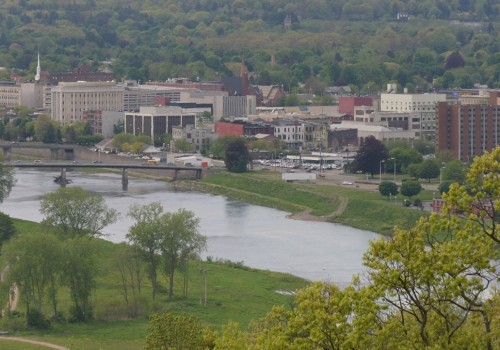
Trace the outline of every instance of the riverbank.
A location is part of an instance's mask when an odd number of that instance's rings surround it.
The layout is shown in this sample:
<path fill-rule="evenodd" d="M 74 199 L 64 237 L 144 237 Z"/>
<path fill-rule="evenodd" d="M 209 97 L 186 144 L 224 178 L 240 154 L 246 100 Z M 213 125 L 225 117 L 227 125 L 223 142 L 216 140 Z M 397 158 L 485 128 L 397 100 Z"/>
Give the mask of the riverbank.
<path fill-rule="evenodd" d="M 388 200 L 373 189 L 376 185 L 366 185 L 361 188 L 356 186 L 343 186 L 335 179 L 322 179 L 314 183 L 288 183 L 281 180 L 279 174 L 271 174 L 265 171 L 252 171 L 247 173 L 237 174 L 222 172 L 209 176 L 198 182 L 186 181 L 181 184 L 176 184 L 176 188 L 186 190 L 193 190 L 219 194 L 249 203 L 273 208 L 289 212 L 292 219 L 338 223 L 348 226 L 385 235 L 391 235 L 395 226 L 406 228 L 413 227 L 420 217 L 429 215 L 430 213 L 403 207 L 399 202 Z M 432 196 L 432 191 L 423 191 L 419 197 L 426 199 Z"/>

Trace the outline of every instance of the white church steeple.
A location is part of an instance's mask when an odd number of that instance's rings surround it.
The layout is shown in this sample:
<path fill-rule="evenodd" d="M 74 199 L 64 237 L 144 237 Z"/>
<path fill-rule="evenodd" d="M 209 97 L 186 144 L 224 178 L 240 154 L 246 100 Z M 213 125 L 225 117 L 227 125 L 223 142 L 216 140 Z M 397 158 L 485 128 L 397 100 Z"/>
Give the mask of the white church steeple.
<path fill-rule="evenodd" d="M 36 82 L 39 82 L 40 80 L 41 69 L 40 64 L 40 57 L 38 52 L 38 60 L 36 72 L 35 79 Z"/>

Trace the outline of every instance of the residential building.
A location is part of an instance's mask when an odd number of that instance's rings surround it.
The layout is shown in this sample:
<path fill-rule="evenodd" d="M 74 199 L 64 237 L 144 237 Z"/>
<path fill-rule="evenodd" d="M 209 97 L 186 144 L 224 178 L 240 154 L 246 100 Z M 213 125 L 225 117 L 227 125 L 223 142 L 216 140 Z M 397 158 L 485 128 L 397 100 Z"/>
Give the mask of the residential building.
<path fill-rule="evenodd" d="M 257 89 L 257 105 L 267 107 L 275 107 L 280 106 L 282 98 L 285 96 L 282 86 L 278 85 L 272 85 L 268 86 L 260 85 L 256 87 Z"/>
<path fill-rule="evenodd" d="M 130 133 L 135 135 L 144 134 L 149 135 L 153 140 L 166 133 L 172 134 L 173 128 L 179 126 L 184 127 L 188 125 L 196 125 L 196 115 L 193 113 L 186 113 L 181 107 L 175 106 L 160 106 L 156 107 L 141 107 L 139 112 L 126 112 L 124 126 L 126 133 Z"/>
<path fill-rule="evenodd" d="M 118 86 L 113 82 L 62 82 L 57 86 L 53 86 L 51 90 L 51 118 L 64 124 L 82 121 L 84 111 L 92 110 L 115 111 L 119 112 L 123 111 L 123 94 L 124 90 L 122 86 Z"/>
<path fill-rule="evenodd" d="M 480 156 L 486 151 L 490 151 L 494 148 L 500 145 L 500 105 L 497 100 L 498 96 L 498 92 L 493 92 L 490 96 L 490 100 L 493 104 L 483 105 L 485 104 L 466 105 L 452 104 L 444 102 L 440 102 L 436 108 L 437 122 L 437 135 L 436 142 L 438 151 L 449 150 L 460 160 L 468 163 L 472 161 L 474 157 Z"/>

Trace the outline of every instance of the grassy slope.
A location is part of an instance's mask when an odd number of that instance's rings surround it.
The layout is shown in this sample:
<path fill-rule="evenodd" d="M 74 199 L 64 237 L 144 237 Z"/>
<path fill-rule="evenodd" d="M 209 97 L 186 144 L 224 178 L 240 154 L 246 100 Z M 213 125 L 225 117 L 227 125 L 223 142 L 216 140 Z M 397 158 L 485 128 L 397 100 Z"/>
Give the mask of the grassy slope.
<path fill-rule="evenodd" d="M 428 213 L 406 208 L 389 201 L 377 192 L 362 190 L 356 188 L 341 186 L 333 186 L 326 181 L 319 181 L 315 184 L 305 183 L 286 183 L 279 179 L 279 174 L 261 171 L 256 171 L 243 174 L 237 174 L 223 173 L 205 178 L 202 183 L 198 184 L 199 189 L 226 195 L 255 204 L 276 208 L 294 213 L 306 210 L 316 216 L 323 216 L 326 220 L 365 230 L 387 235 L 392 233 L 394 226 L 406 228 L 413 226 L 419 218 Z M 433 193 L 429 191 L 423 191 L 418 197 L 422 199 L 430 199 Z M 342 201 L 347 202 L 346 208 L 337 213 Z"/>
<path fill-rule="evenodd" d="M 175 297 L 170 301 L 165 293 L 167 281 L 161 278 L 160 282 L 164 290 L 154 302 L 151 297 L 151 288 L 145 276 L 143 282 L 144 315 L 154 312 L 170 311 L 187 314 L 197 317 L 205 324 L 217 329 L 230 320 L 235 320 L 245 327 L 253 320 L 264 316 L 275 305 L 289 305 L 292 301 L 292 297 L 277 293 L 278 290 L 293 291 L 306 286 L 308 281 L 286 274 L 250 269 L 240 265 L 202 262 L 193 262 L 190 266 L 188 299 Z M 98 254 L 99 274 L 94 294 L 95 314 L 99 321 L 87 324 L 76 324 L 54 325 L 47 331 L 24 331 L 15 334 L 71 347 L 71 349 L 83 349 L 87 350 L 110 349 L 137 350 L 143 348 L 148 324 L 147 316 L 134 320 L 125 320 L 126 309 L 121 287 L 118 271 L 115 266 L 114 256 L 122 250 L 124 246 L 98 239 Z M 199 303 L 201 280 L 199 271 L 200 267 L 209 271 L 207 277 L 208 292 L 207 297 L 208 301 L 206 307 Z M 41 232 L 40 224 L 16 219 L 17 232 Z M 59 295 L 59 309 L 64 311 L 66 315 L 71 303 L 67 290 L 61 289 Z M 182 275 L 177 273 L 175 294 L 181 296 Z M 24 305 L 21 300 L 19 310 L 24 311 Z M 4 348 L 4 343 L 0 340 L 0 349 Z"/>

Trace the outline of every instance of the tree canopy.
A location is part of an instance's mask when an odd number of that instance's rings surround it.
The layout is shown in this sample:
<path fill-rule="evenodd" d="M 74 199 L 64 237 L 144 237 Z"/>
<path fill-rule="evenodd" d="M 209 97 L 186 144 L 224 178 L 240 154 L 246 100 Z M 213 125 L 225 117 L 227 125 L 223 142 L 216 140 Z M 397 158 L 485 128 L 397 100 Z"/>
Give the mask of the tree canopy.
<path fill-rule="evenodd" d="M 64 236 L 83 236 L 96 237 L 102 235 L 102 229 L 117 220 L 118 214 L 115 209 L 108 208 L 101 194 L 89 192 L 79 187 L 63 187 L 54 192 L 46 194 L 41 200 L 40 211 L 44 216 L 42 223 L 56 229 Z"/>
<path fill-rule="evenodd" d="M 367 136 L 359 149 L 355 159 L 355 170 L 360 171 L 371 174 L 371 176 L 381 171 L 381 162 L 385 162 L 388 157 L 388 151 L 384 144 L 372 136 Z"/>

